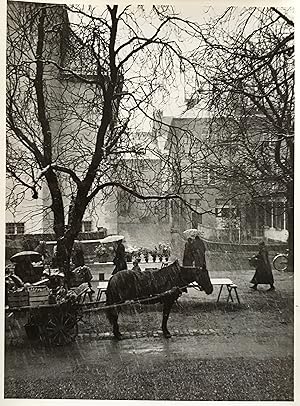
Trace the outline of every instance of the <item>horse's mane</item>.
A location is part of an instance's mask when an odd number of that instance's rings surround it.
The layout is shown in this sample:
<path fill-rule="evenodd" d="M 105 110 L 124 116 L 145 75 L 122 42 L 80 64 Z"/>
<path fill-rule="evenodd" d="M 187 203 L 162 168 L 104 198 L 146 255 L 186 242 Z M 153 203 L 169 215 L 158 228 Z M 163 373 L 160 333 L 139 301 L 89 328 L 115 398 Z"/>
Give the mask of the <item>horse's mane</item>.
<path fill-rule="evenodd" d="M 142 272 L 138 272 L 130 270 L 124 270 L 117 273 L 110 280 L 107 290 L 107 295 L 108 303 L 120 302 L 126 300 L 131 300 L 137 298 L 146 297 L 164 292 L 176 286 L 184 286 L 184 282 L 181 277 L 181 269 L 177 260 L 171 264 L 160 269 L 154 270 L 146 270 Z"/>

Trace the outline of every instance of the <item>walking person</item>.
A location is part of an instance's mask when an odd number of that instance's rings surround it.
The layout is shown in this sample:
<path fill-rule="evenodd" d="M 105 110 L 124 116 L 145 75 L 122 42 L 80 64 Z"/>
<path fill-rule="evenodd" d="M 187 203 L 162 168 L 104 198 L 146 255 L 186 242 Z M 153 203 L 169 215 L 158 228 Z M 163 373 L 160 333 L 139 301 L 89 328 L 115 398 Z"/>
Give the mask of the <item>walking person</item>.
<path fill-rule="evenodd" d="M 185 244 L 183 258 L 183 266 L 190 267 L 194 266 L 193 265 L 194 260 L 194 256 L 193 241 L 191 237 L 190 236 Z"/>
<path fill-rule="evenodd" d="M 196 268 L 205 268 L 206 270 L 206 261 L 205 254 L 206 248 L 204 243 L 202 239 L 197 235 L 196 235 L 194 240 L 192 243 L 193 249 L 193 253 L 195 265 Z"/>
<path fill-rule="evenodd" d="M 269 259 L 267 250 L 264 242 L 263 241 L 259 243 L 259 251 L 255 258 L 256 258 L 256 270 L 254 275 L 250 283 L 253 283 L 252 289 L 257 290 L 257 284 L 270 284 L 269 292 L 275 290 L 274 284 L 274 280 L 271 265 Z"/>
<path fill-rule="evenodd" d="M 115 267 L 112 273 L 112 275 L 113 275 L 122 270 L 127 270 L 127 265 L 125 252 L 125 248 L 122 242 L 122 240 L 120 240 L 116 242 L 115 251 L 115 257 L 113 260 Z"/>

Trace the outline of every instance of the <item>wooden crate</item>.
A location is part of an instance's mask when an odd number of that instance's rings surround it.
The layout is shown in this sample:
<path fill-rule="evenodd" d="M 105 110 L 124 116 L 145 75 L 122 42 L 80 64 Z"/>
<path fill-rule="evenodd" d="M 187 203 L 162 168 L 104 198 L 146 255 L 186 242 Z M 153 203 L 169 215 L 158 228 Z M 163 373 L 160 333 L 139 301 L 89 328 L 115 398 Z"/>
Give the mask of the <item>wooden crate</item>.
<path fill-rule="evenodd" d="M 28 290 L 27 292 L 24 288 L 23 290 L 14 291 L 12 292 L 8 292 L 7 296 L 8 302 L 8 306 L 11 307 L 19 307 L 28 306 L 29 304 L 29 297 Z"/>
<path fill-rule="evenodd" d="M 42 286 L 31 286 L 27 288 L 29 295 L 29 305 L 33 307 L 36 307 L 42 305 L 49 304 L 49 291 L 48 287 Z"/>

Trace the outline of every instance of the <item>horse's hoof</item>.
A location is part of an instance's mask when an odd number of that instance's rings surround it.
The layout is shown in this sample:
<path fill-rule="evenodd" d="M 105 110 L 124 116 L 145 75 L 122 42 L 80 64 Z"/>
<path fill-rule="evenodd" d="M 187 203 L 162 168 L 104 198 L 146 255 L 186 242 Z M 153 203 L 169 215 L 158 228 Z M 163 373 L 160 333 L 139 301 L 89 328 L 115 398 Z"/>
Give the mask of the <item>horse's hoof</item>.
<path fill-rule="evenodd" d="M 172 337 L 171 336 L 170 332 L 165 332 L 164 334 L 163 332 L 164 337 L 168 339 Z"/>
<path fill-rule="evenodd" d="M 114 334 L 114 338 L 117 340 L 122 340 L 122 334 L 120 333 L 118 334 Z"/>

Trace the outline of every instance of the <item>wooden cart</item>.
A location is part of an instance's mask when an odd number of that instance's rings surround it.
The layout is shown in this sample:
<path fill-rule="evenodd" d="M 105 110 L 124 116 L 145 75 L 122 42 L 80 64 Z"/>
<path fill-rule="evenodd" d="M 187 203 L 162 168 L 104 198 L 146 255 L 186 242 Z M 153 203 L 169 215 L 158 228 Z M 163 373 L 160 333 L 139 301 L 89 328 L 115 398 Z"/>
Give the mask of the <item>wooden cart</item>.
<path fill-rule="evenodd" d="M 27 313 L 27 322 L 24 327 L 28 338 L 32 340 L 39 340 L 47 345 L 63 345 L 68 344 L 75 340 L 75 339 L 78 334 L 78 323 L 81 319 L 83 315 L 83 303 L 87 290 L 83 290 L 78 296 L 76 300 L 71 299 L 59 304 L 43 304 L 36 306 L 29 305 L 29 306 L 10 307 L 6 309 L 6 312 L 17 314 L 23 313 Z"/>

